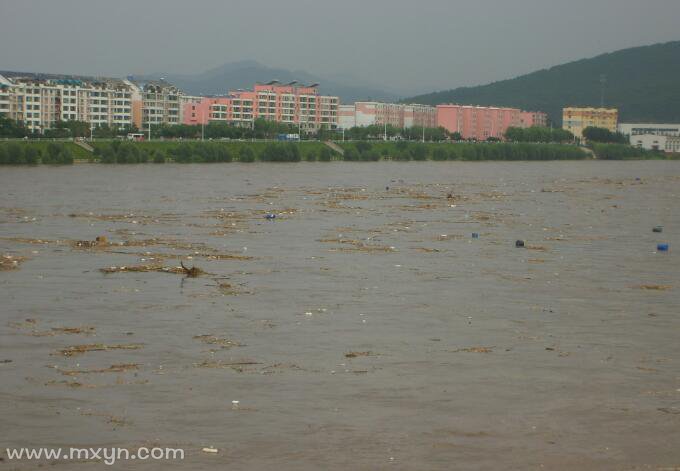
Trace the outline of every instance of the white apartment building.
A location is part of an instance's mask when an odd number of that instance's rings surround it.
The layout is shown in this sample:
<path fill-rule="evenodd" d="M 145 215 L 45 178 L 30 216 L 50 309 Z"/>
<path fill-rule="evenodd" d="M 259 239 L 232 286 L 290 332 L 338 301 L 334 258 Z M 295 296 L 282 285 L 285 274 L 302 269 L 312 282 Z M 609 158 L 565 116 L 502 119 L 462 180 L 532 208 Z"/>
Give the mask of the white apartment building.
<path fill-rule="evenodd" d="M 142 102 L 142 112 L 141 129 L 146 129 L 151 125 L 156 125 L 167 124 L 171 125 L 180 124 L 180 97 L 182 94 L 176 87 L 166 82 L 161 80 L 144 83 L 141 88 Z"/>
<path fill-rule="evenodd" d="M 668 136 L 680 136 L 680 124 L 669 124 L 647 123 L 619 123 L 618 127 L 618 131 L 623 134 L 631 137 L 631 144 L 633 136 L 648 134 Z"/>
<path fill-rule="evenodd" d="M 339 105 L 337 113 L 338 113 L 338 129 L 349 129 L 356 126 L 356 110 L 355 105 Z"/>
<path fill-rule="evenodd" d="M 672 135 L 648 134 L 638 134 L 630 136 L 630 145 L 647 150 L 662 151 L 668 153 L 680 153 L 680 134 Z"/>
<path fill-rule="evenodd" d="M 148 127 L 148 123 L 157 124 L 180 124 L 180 102 L 181 92 L 175 87 L 165 82 L 150 82 L 140 86 L 127 79 L 101 78 L 10 72 L 0 72 L 0 112 L 15 120 L 23 122 L 30 131 L 40 133 L 55 126 L 57 122 L 75 120 L 89 123 L 93 126 L 107 126 L 119 129 L 134 126 L 140 129 Z"/>
<path fill-rule="evenodd" d="M 435 107 L 418 104 L 399 104 L 375 102 L 357 102 L 352 105 L 339 105 L 338 110 L 338 128 L 347 129 L 355 126 L 360 127 L 375 125 L 383 125 L 387 124 L 399 128 L 422 127 L 433 128 L 437 127 L 437 111 Z"/>

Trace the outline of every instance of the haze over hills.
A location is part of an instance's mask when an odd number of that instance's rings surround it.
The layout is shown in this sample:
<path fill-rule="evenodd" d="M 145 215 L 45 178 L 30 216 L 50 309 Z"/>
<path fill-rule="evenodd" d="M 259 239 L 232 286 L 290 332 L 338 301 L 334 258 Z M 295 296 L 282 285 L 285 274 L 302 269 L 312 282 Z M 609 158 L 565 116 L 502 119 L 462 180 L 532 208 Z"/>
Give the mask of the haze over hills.
<path fill-rule="evenodd" d="M 371 99 L 385 101 L 395 101 L 400 97 L 397 92 L 347 78 L 343 80 L 334 80 L 325 78 L 303 71 L 291 71 L 286 69 L 269 67 L 254 61 L 240 61 L 228 63 L 216 68 L 194 75 L 170 74 L 157 73 L 141 76 L 134 76 L 135 79 L 157 79 L 162 77 L 187 93 L 195 95 L 205 95 L 224 94 L 230 90 L 242 88 L 251 88 L 255 82 L 267 82 L 275 79 L 284 82 L 298 81 L 305 84 L 320 83 L 319 89 L 322 93 L 339 96 L 342 103 L 350 103 L 356 101 Z"/>
<path fill-rule="evenodd" d="M 563 106 L 599 106 L 601 101 L 601 77 L 605 76 L 604 101 L 605 106 L 619 108 L 620 121 L 635 122 L 680 122 L 680 41 L 670 42 L 626 49 L 541 70 L 515 78 L 480 86 L 460 88 L 420 95 L 402 101 L 435 105 L 445 103 L 510 106 L 535 111 L 546 111 L 554 124 L 561 125 Z"/>

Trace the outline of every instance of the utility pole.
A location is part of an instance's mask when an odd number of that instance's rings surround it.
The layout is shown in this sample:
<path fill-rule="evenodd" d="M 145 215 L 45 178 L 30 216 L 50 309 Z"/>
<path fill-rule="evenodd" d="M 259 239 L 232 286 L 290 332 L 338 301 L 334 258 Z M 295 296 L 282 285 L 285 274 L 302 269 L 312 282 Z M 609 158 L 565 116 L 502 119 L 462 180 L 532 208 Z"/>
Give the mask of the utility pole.
<path fill-rule="evenodd" d="M 424 144 L 425 140 L 425 127 L 423 123 L 422 132 L 422 141 Z"/>
<path fill-rule="evenodd" d="M 387 121 L 385 121 L 384 128 L 384 141 L 387 141 Z"/>
<path fill-rule="evenodd" d="M 202 117 L 201 122 L 201 141 L 204 141 L 205 120 L 205 113 L 203 109 L 201 112 Z"/>
<path fill-rule="evenodd" d="M 151 141 L 151 121 L 149 116 L 148 121 L 148 140 Z"/>

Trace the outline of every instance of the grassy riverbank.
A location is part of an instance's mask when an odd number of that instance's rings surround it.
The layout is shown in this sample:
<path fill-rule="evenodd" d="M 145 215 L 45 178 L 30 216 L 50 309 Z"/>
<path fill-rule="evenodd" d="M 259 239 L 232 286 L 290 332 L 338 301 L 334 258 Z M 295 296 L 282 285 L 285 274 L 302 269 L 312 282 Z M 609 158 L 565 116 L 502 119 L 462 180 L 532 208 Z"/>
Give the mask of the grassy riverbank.
<path fill-rule="evenodd" d="M 180 163 L 271 162 L 326 161 L 378 161 L 382 160 L 417 161 L 433 160 L 438 161 L 526 161 L 579 160 L 591 158 L 590 154 L 582 148 L 570 145 L 518 143 L 438 143 L 363 141 L 336 143 L 343 154 L 318 141 L 309 141 L 285 143 L 278 142 L 222 141 L 164 141 L 134 142 L 113 140 L 93 142 L 94 151 L 90 152 L 71 142 L 15 141 L 0 142 L 0 164 L 19 165 L 56 164 L 70 164 L 76 161 L 87 161 L 106 164 L 157 163 L 175 162 Z M 595 144 L 593 151 L 597 158 L 611 160 L 642 159 L 677 159 L 678 155 L 669 156 L 661 153 L 646 151 L 623 145 Z"/>

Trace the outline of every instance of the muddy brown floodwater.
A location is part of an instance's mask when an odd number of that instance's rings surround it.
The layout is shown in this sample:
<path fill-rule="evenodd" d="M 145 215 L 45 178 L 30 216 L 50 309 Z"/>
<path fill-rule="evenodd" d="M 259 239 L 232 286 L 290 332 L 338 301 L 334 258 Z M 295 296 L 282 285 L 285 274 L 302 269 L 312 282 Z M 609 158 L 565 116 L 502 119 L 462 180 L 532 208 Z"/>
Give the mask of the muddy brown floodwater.
<path fill-rule="evenodd" d="M 680 264 L 674 251 L 680 248 L 680 162 L 588 162 L 526 163 L 337 163 L 123 166 L 80 165 L 64 168 L 2 168 L 0 177 L 0 469 L 36 469 L 37 462 L 9 461 L 5 447 L 174 447 L 185 449 L 185 461 L 116 462 L 116 469 L 335 470 L 559 469 L 563 470 L 680 469 Z M 103 463 L 56 460 L 39 464 L 63 470 L 105 468 Z M 656 252 L 657 243 L 669 243 L 670 252 Z"/>

